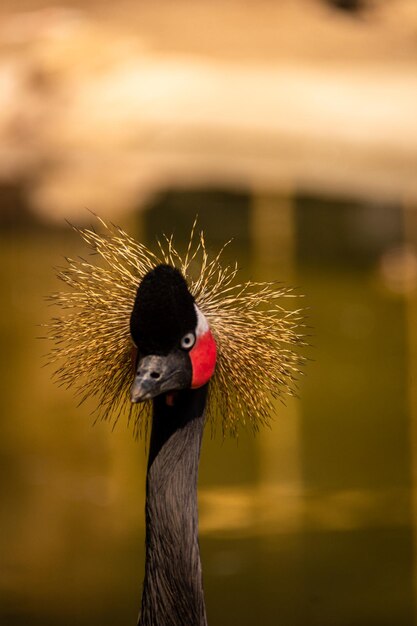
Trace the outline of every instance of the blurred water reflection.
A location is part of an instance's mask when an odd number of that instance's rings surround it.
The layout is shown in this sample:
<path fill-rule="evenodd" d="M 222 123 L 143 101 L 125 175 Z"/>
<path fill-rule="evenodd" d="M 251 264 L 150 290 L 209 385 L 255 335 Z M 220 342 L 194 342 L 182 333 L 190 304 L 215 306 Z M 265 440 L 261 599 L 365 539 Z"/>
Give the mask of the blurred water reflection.
<path fill-rule="evenodd" d="M 292 279 L 308 295 L 315 346 L 309 355 L 314 357 L 300 391 L 300 399 L 278 407 L 273 428 L 254 439 L 243 431 L 238 443 L 205 437 L 200 472 L 201 544 L 208 613 L 211 624 L 314 626 L 410 626 L 414 621 L 413 502 L 409 393 L 413 374 L 410 369 L 406 294 L 416 293 L 415 248 L 407 240 L 400 207 L 377 207 L 310 198 L 253 197 L 244 192 L 201 191 L 161 194 L 143 217 L 129 225 L 148 240 L 174 226 L 181 241 L 197 211 L 213 248 L 234 234 L 235 240 L 226 252 L 226 258 L 237 258 L 245 276 Z M 88 406 L 77 408 L 70 394 L 50 383 L 50 370 L 39 368 L 46 346 L 36 338 L 38 327 L 49 315 L 42 296 L 58 288 L 50 266 L 60 264 L 62 256 L 82 253 L 78 239 L 68 230 L 26 229 L 16 226 L 0 233 L 0 273 L 4 297 L 0 317 L 2 391 L 0 433 L 2 567 L 0 571 L 0 622 L 5 625 L 134 624 L 138 610 L 144 558 L 144 489 L 146 458 L 143 442 L 135 442 L 122 422 L 112 432 L 109 424 L 92 425 Z"/>

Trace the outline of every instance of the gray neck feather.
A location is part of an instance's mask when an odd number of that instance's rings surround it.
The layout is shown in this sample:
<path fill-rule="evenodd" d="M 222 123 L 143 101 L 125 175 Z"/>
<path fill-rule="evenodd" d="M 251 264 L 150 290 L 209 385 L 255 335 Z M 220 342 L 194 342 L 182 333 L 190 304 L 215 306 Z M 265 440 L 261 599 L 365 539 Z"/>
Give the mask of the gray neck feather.
<path fill-rule="evenodd" d="M 147 477 L 146 522 L 146 559 L 141 612 L 137 626 L 207 626 L 202 579 L 202 574 L 198 538 L 197 482 L 201 442 L 204 426 L 204 410 L 208 385 L 202 388 L 179 393 L 173 406 L 167 406 L 164 397 L 155 398 Z"/>

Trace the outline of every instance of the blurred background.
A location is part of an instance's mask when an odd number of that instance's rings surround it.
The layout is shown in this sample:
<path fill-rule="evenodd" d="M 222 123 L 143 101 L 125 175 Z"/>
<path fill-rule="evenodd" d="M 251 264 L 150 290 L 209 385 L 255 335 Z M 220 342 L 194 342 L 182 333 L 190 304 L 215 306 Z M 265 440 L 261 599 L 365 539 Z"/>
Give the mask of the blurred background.
<path fill-rule="evenodd" d="M 144 498 L 146 455 L 144 441 L 135 441 L 123 418 L 116 426 L 93 422 L 88 405 L 78 408 L 71 394 L 51 384 L 51 368 L 41 368 L 48 345 L 36 338 L 52 313 L 43 297 L 60 287 L 52 269 L 66 256 L 86 253 L 65 219 L 82 226 L 95 221 L 87 208 L 118 224 L 151 246 L 161 232 L 173 232 L 181 248 L 197 212 L 212 251 L 233 237 L 225 258 L 238 261 L 244 278 L 285 280 L 307 295 L 314 345 L 299 399 L 278 407 L 272 428 L 254 437 L 243 430 L 238 441 L 204 438 L 200 476 L 200 536 L 209 623 L 218 626 L 410 626 L 417 622 L 417 9 L 416 0 L 234 0 L 120 1 L 70 0 L 61 5 L 47 0 L 3 0 L 0 7 L 0 274 L 1 278 L 0 513 L 0 623 L 6 626 L 136 625 L 144 566 Z"/>

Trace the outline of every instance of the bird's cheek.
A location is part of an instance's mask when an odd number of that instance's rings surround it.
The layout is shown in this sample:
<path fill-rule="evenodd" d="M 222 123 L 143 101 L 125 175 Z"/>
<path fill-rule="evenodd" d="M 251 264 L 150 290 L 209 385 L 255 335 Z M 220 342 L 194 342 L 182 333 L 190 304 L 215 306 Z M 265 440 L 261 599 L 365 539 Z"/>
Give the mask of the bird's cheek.
<path fill-rule="evenodd" d="M 192 366 L 192 388 L 197 388 L 207 383 L 214 373 L 216 362 L 216 356 L 217 354 L 215 342 L 210 330 L 203 335 L 197 338 L 196 342 L 189 354 Z"/>

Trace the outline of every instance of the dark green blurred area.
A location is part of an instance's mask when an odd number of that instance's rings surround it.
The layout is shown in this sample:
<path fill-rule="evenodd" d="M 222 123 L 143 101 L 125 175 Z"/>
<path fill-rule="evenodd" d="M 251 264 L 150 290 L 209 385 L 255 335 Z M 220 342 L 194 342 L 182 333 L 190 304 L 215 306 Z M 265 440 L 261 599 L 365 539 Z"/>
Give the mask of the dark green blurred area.
<path fill-rule="evenodd" d="M 226 262 L 237 260 L 244 278 L 285 280 L 306 294 L 312 338 L 306 375 L 300 383 L 300 398 L 278 406 L 274 425 L 255 437 L 242 431 L 238 442 L 205 436 L 200 473 L 200 537 L 209 623 L 214 625 L 359 626 L 411 626 L 415 619 L 415 528 L 412 475 L 415 444 L 412 438 L 412 392 L 416 374 L 413 369 L 416 281 L 403 207 L 307 197 L 255 197 L 247 192 L 204 190 L 169 191 L 155 198 L 146 211 L 120 225 L 152 246 L 156 236 L 173 232 L 180 247 L 186 243 L 196 212 L 212 251 L 233 237 L 225 252 Z M 42 367 L 48 347 L 39 328 L 52 314 L 43 297 L 60 288 L 52 268 L 63 263 L 63 257 L 85 253 L 78 238 L 68 227 L 54 229 L 9 216 L 0 233 L 2 382 L 0 434 L 1 525 L 0 622 L 6 626 L 40 625 L 44 626 L 136 624 L 144 564 L 144 495 L 146 456 L 144 442 L 135 440 L 125 423 L 92 425 L 91 406 L 77 407 L 71 394 L 51 383 L 51 367 Z"/>

